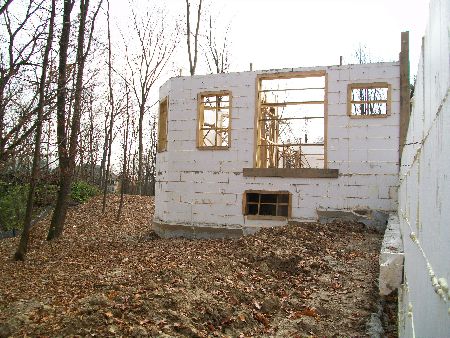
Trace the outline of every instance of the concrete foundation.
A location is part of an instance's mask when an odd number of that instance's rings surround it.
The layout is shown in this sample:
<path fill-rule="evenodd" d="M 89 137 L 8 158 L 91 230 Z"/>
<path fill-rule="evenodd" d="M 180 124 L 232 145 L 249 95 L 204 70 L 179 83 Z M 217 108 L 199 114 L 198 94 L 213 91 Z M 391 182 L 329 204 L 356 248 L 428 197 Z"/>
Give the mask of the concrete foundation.
<path fill-rule="evenodd" d="M 320 223 L 327 223 L 336 220 L 356 221 L 364 224 L 367 228 L 374 229 L 380 232 L 384 232 L 385 231 L 388 218 L 388 213 L 382 211 L 366 209 L 340 210 L 328 210 L 318 209 L 317 212 Z"/>
<path fill-rule="evenodd" d="M 153 222 L 152 224 L 152 228 L 159 236 L 164 238 L 177 237 L 181 237 L 193 239 L 207 239 L 230 238 L 238 238 L 247 235 L 253 234 L 259 231 L 261 227 L 254 226 L 240 227 L 220 226 L 194 225 L 170 224 L 164 224 Z"/>
<path fill-rule="evenodd" d="M 379 260 L 380 265 L 379 282 L 379 287 L 380 295 L 384 296 L 389 294 L 400 287 L 403 280 L 403 265 L 404 261 L 403 242 L 400 231 L 400 226 L 398 216 L 394 214 L 390 215 L 382 244 Z"/>

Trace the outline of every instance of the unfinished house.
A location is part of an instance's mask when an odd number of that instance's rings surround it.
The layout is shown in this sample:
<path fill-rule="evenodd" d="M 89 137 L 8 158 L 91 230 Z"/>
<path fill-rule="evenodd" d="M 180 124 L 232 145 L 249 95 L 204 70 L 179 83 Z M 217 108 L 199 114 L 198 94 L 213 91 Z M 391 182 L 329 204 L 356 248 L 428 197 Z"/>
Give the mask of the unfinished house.
<path fill-rule="evenodd" d="M 385 223 L 388 213 L 397 209 L 397 197 L 399 161 L 400 111 L 400 62 L 381 63 L 286 69 L 172 78 L 160 88 L 159 135 L 158 145 L 154 229 L 162 236 L 214 237 L 237 236 L 254 232 L 262 227 L 283 225 L 289 222 L 337 218 L 357 218 L 372 224 Z"/>

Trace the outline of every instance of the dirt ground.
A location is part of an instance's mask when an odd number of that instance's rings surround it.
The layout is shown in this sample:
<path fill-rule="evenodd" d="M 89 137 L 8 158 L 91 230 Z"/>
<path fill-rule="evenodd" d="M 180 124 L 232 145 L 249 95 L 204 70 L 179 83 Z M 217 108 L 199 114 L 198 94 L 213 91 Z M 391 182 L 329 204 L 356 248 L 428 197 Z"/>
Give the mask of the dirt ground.
<path fill-rule="evenodd" d="M 107 214 L 101 215 L 101 198 L 70 209 L 63 238 L 52 242 L 45 242 L 48 220 L 43 220 L 34 227 L 30 249 L 26 262 L 14 262 L 12 258 L 18 239 L 0 240 L 0 337 L 36 336 L 213 337 L 358 337 L 365 336 L 367 318 L 376 310 L 378 259 L 381 235 L 366 229 L 358 223 L 335 222 L 331 224 L 305 223 L 264 230 L 255 235 L 235 240 L 208 240 L 160 239 L 151 231 L 149 226 L 153 211 L 153 200 L 147 197 L 127 196 L 123 217 L 116 223 L 115 216 L 119 201 L 117 196 L 109 196 Z"/>

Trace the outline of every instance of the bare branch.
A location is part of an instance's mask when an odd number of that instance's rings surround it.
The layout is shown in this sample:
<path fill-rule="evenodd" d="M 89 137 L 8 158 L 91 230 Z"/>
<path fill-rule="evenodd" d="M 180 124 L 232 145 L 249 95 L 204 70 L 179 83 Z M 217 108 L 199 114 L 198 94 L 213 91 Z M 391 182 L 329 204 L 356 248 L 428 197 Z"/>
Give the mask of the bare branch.
<path fill-rule="evenodd" d="M 6 0 L 6 1 L 0 8 L 0 15 L 4 13 L 2 12 L 5 12 L 8 7 L 13 1 L 14 0 Z"/>

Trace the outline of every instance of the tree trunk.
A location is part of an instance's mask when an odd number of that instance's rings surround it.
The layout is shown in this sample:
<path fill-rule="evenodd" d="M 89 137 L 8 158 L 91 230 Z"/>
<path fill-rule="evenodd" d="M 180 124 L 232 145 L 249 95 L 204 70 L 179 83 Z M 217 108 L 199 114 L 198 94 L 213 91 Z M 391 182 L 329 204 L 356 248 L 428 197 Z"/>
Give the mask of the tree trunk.
<path fill-rule="evenodd" d="M 47 71 L 49 60 L 49 55 L 51 50 L 53 38 L 54 23 L 56 8 L 56 0 L 52 0 L 51 12 L 49 26 L 49 31 L 46 44 L 39 87 L 39 96 L 38 109 L 37 124 L 35 138 L 35 145 L 31 177 L 30 181 L 26 211 L 24 225 L 18 248 L 14 256 L 15 260 L 24 260 L 26 255 L 31 227 L 32 215 L 34 203 L 34 195 L 39 173 L 41 152 L 40 152 L 42 133 L 43 116 L 44 112 L 45 90 Z"/>
<path fill-rule="evenodd" d="M 124 132 L 123 158 L 122 170 L 121 187 L 121 193 L 119 207 L 116 219 L 118 222 L 120 219 L 123 207 L 124 199 L 125 188 L 127 177 L 127 150 L 128 146 L 129 124 L 129 96 L 128 87 L 126 84 L 126 112 L 127 116 L 126 129 Z"/>
<path fill-rule="evenodd" d="M 78 133 L 79 133 L 81 114 L 81 97 L 83 86 L 83 75 L 85 62 L 84 47 L 86 19 L 89 5 L 89 0 L 80 0 L 80 17 L 77 50 L 77 70 L 75 90 L 74 107 L 72 118 L 68 157 L 65 170 L 62 170 L 63 174 L 61 176 L 60 189 L 58 193 L 58 197 L 51 226 L 54 230 L 52 233 L 49 231 L 48 239 L 56 238 L 62 235 L 67 211 L 67 202 L 72 182 L 77 150 Z M 55 214 L 60 216 L 57 220 Z"/>
<path fill-rule="evenodd" d="M 102 157 L 99 170 L 98 177 L 98 183 L 99 187 L 103 187 L 103 180 L 106 162 L 107 148 L 108 130 L 107 126 L 108 126 L 107 122 L 109 117 L 109 111 L 107 114 L 107 109 L 105 109 L 105 113 L 104 128 L 103 127 L 104 135 L 104 140 L 102 150 Z"/>
<path fill-rule="evenodd" d="M 66 82 L 66 76 L 68 49 L 69 45 L 71 22 L 71 13 L 74 3 L 70 0 L 64 0 L 63 23 L 60 42 L 57 95 L 57 135 L 60 177 L 60 187 L 47 238 L 48 241 L 55 237 L 55 231 L 57 224 L 61 223 L 64 218 L 66 205 L 67 192 L 63 191 L 70 189 L 65 187 L 67 181 L 66 179 L 68 167 L 66 132 L 65 128 L 66 122 L 66 114 L 65 110 L 67 93 Z"/>
<path fill-rule="evenodd" d="M 11 4 L 13 0 L 6 0 L 6 1 L 0 8 L 0 15 L 3 14 L 4 11 L 6 11 L 7 7 Z"/>
<path fill-rule="evenodd" d="M 143 178 L 143 122 L 145 110 L 144 102 L 146 102 L 143 100 L 141 105 L 140 106 L 139 116 L 138 127 L 138 194 L 140 195 L 142 194 Z"/>
<path fill-rule="evenodd" d="M 108 181 L 110 177 L 110 167 L 112 147 L 113 132 L 114 120 L 114 99 L 112 83 L 112 61 L 111 42 L 110 25 L 109 4 L 109 0 L 107 0 L 107 25 L 108 47 L 108 77 L 109 93 L 110 115 L 109 133 L 108 146 L 108 156 L 107 161 L 106 172 L 104 180 L 104 185 L 102 207 L 102 213 L 105 213 L 106 205 L 106 198 L 108 185 Z"/>
<path fill-rule="evenodd" d="M 197 12 L 197 18 L 196 29 L 194 35 L 194 49 L 192 53 L 191 46 L 191 38 L 190 15 L 190 7 L 189 0 L 186 0 L 186 13 L 187 19 L 186 17 L 187 31 L 187 41 L 188 53 L 190 68 L 190 72 L 191 76 L 195 75 L 196 65 L 197 65 L 198 47 L 199 28 L 200 26 L 201 12 L 202 0 L 199 1 Z"/>

